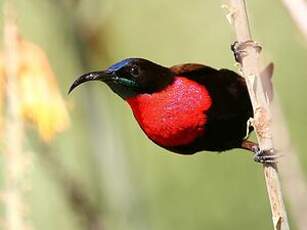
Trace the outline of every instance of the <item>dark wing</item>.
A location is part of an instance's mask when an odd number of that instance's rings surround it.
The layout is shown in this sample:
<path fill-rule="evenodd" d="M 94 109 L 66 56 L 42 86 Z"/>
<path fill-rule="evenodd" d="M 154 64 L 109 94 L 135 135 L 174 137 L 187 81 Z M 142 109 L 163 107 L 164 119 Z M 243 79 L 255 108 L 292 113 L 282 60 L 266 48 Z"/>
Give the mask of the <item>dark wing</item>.
<path fill-rule="evenodd" d="M 226 69 L 222 69 L 218 70 L 214 68 L 200 64 L 188 63 L 186 64 L 171 66 L 170 70 L 177 76 L 184 76 L 188 78 L 197 82 L 202 85 L 208 90 L 212 98 L 216 100 L 220 104 L 225 104 L 230 100 L 246 101 L 250 102 L 246 85 L 245 80 L 239 75 L 233 71 Z M 234 105 L 231 103 L 231 108 L 240 107 Z M 223 106 L 229 107 L 225 105 Z"/>
<path fill-rule="evenodd" d="M 245 111 L 247 107 L 249 113 L 252 108 L 250 101 L 248 92 L 245 81 L 242 77 L 233 71 L 226 69 L 222 69 L 218 70 L 214 68 L 200 64 L 188 63 L 189 64 L 176 65 L 171 67 L 170 70 L 177 76 L 183 76 L 195 81 L 204 86 L 209 92 L 212 99 L 215 103 L 216 111 L 217 112 L 216 117 L 220 117 L 237 116 L 239 111 Z"/>
<path fill-rule="evenodd" d="M 192 73 L 198 71 L 204 72 L 209 71 L 217 71 L 217 70 L 208 66 L 207 66 L 200 64 L 191 63 L 187 63 L 185 64 L 181 64 L 170 67 L 170 70 L 176 75 L 184 75 Z"/>
<path fill-rule="evenodd" d="M 205 87 L 208 91 L 213 103 L 211 107 L 205 114 L 208 120 L 207 124 L 205 126 L 205 138 L 199 142 L 200 147 L 206 150 L 221 151 L 231 148 L 239 147 L 246 134 L 248 119 L 253 116 L 253 111 L 247 88 L 244 79 L 236 73 L 227 69 L 222 69 L 218 70 L 204 65 L 196 64 L 184 64 L 171 67 L 171 71 L 176 75 L 184 76 L 199 83 Z"/>

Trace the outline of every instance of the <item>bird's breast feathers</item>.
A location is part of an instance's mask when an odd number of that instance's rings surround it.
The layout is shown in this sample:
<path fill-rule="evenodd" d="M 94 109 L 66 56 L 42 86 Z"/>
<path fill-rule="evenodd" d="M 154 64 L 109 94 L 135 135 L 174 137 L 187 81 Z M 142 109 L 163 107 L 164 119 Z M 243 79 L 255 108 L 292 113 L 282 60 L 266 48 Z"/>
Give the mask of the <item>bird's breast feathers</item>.
<path fill-rule="evenodd" d="M 194 141 L 199 135 L 203 135 L 205 132 L 204 128 L 207 121 L 206 112 L 212 106 L 212 100 L 206 88 L 196 82 L 184 77 L 177 76 L 172 83 L 162 90 L 151 94 L 141 94 L 127 100 L 133 111 L 135 117 L 141 127 L 149 138 L 161 146 L 170 147 L 184 145 L 188 144 Z"/>

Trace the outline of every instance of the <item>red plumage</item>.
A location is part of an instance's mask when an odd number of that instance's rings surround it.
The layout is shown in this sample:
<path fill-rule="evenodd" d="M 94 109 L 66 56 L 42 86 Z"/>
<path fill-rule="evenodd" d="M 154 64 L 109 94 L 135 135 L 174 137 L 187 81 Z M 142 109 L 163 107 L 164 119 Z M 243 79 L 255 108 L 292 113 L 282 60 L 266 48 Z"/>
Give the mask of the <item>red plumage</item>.
<path fill-rule="evenodd" d="M 244 79 L 233 71 L 225 69 L 217 69 L 199 64 L 186 64 L 178 65 L 168 68 L 141 58 L 128 58 L 117 63 L 102 71 L 90 72 L 79 77 L 72 85 L 69 92 L 82 83 L 94 80 L 105 82 L 115 93 L 128 102 L 138 123 L 147 136 L 155 143 L 171 151 L 182 154 L 193 154 L 200 151 L 223 151 L 235 148 L 243 148 L 256 152 L 255 159 L 260 162 L 267 162 L 274 161 L 274 158 L 265 157 L 258 149 L 256 144 L 244 139 L 253 129 L 247 125 L 248 119 L 253 116 L 253 110 Z"/>
<path fill-rule="evenodd" d="M 198 136 L 203 135 L 205 131 L 204 129 L 207 119 L 205 112 L 212 106 L 212 100 L 205 86 L 199 84 L 185 77 L 180 76 L 176 76 L 173 82 L 162 90 L 158 92 L 150 94 L 146 93 L 137 95 L 134 97 L 128 98 L 127 101 L 131 106 L 134 115 L 139 124 L 149 138 L 156 143 L 162 146 L 169 147 L 182 145 L 186 145 L 193 142 Z"/>

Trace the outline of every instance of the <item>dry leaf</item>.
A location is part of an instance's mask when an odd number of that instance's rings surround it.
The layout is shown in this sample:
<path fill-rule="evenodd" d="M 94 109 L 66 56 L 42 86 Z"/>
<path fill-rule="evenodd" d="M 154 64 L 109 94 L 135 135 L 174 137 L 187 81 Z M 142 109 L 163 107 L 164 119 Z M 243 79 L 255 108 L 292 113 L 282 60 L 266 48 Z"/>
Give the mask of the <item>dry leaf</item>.
<path fill-rule="evenodd" d="M 26 123 L 30 123 L 35 125 L 41 138 L 45 141 L 50 141 L 56 133 L 63 131 L 69 124 L 69 117 L 65 102 L 60 93 L 56 80 L 56 78 L 48 62 L 47 57 L 41 48 L 29 42 L 19 38 L 19 52 L 20 64 L 18 74 L 18 85 L 22 115 Z M 3 86 L 5 82 L 3 61 L 0 57 L 0 113 L 2 113 L 3 108 L 4 94 L 3 92 L 4 88 Z"/>
<path fill-rule="evenodd" d="M 48 60 L 44 52 L 37 46 L 29 42 L 22 40 L 20 42 L 20 62 L 21 64 L 19 72 L 21 104 L 23 116 L 29 121 L 33 122 L 37 126 L 39 134 L 45 141 L 49 141 L 55 134 L 64 130 L 68 126 L 69 122 L 68 112 L 64 101 L 61 95 L 54 75 L 48 62 Z"/>

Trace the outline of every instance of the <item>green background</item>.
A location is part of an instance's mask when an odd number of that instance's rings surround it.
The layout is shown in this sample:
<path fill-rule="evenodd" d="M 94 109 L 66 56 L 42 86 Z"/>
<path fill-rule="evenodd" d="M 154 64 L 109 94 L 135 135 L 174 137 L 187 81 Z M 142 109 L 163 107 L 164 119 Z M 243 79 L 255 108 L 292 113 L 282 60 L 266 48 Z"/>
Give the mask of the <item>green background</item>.
<path fill-rule="evenodd" d="M 270 209 L 265 189 L 262 167 L 254 163 L 250 154 L 240 150 L 233 150 L 222 154 L 202 153 L 187 157 L 173 154 L 156 146 L 146 138 L 136 123 L 127 104 L 114 94 L 105 85 L 92 83 L 80 88 L 68 97 L 66 93 L 72 81 L 81 73 L 101 69 L 125 57 L 144 57 L 167 66 L 187 62 L 203 63 L 219 68 L 228 68 L 236 70 L 232 54 L 229 47 L 234 38 L 234 31 L 225 18 L 225 10 L 221 8 L 223 1 L 207 0 L 151 0 L 147 1 L 135 0 L 81 0 L 77 1 L 43 0 L 17 0 L 15 5 L 18 16 L 18 23 L 23 37 L 41 46 L 47 54 L 51 65 L 58 79 L 62 94 L 70 105 L 71 127 L 57 137 L 47 148 L 60 162 L 63 168 L 77 180 L 98 211 L 105 229 L 119 230 L 220 229 L 272 229 Z M 268 0 L 264 1 L 250 0 L 248 6 L 254 39 L 262 44 L 264 48 L 263 54 L 265 62 L 273 61 L 275 65 L 274 86 L 279 95 L 288 124 L 290 135 L 297 150 L 303 166 L 307 170 L 307 157 L 302 153 L 307 152 L 306 129 L 307 116 L 306 65 L 307 58 L 306 43 L 296 28 L 280 1 Z M 63 229 L 87 229 L 80 220 L 80 216 L 66 198 L 64 185 L 57 182 L 55 174 L 57 170 L 54 165 L 44 164 L 48 159 L 40 157 L 45 150 L 34 131 L 30 128 L 26 149 L 31 152 L 32 162 L 27 177 L 30 189 L 26 193 L 27 216 L 34 229 L 46 230 Z M 290 217 L 290 222 L 294 229 L 295 225 Z"/>

